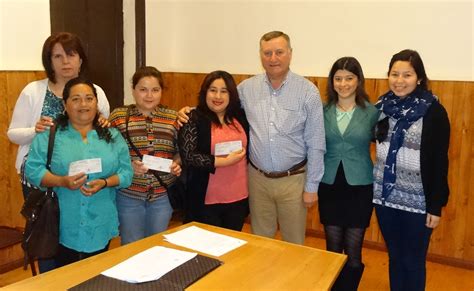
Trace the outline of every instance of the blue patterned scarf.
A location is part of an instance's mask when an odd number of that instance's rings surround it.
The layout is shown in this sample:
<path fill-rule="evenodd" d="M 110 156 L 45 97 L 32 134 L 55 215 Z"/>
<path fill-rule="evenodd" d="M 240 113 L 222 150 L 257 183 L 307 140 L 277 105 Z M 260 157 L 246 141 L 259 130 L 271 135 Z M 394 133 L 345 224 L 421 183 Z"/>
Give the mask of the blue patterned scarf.
<path fill-rule="evenodd" d="M 397 154 L 400 148 L 402 147 L 405 135 L 409 127 L 416 121 L 424 116 L 431 105 L 436 99 L 430 91 L 419 89 L 417 88 L 409 95 L 402 99 L 396 95 L 391 91 L 381 96 L 375 106 L 386 115 L 395 119 L 396 123 L 392 131 L 389 148 L 384 169 L 382 195 L 382 203 L 389 196 L 395 185 L 396 177 L 396 168 Z"/>

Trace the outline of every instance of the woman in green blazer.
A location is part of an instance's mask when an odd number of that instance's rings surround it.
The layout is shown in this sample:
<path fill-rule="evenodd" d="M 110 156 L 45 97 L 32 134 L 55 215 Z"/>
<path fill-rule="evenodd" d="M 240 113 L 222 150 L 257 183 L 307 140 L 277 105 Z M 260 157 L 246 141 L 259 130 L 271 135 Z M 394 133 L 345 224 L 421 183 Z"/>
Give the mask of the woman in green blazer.
<path fill-rule="evenodd" d="M 344 57 L 337 60 L 331 68 L 328 79 L 327 93 L 328 101 L 324 110 L 324 115 L 326 139 L 325 170 L 319 189 L 319 207 L 320 219 L 325 229 L 327 250 L 348 255 L 348 260 L 334 285 L 332 290 L 357 290 L 364 268 L 361 257 L 362 244 L 366 228 L 368 227 L 373 208 L 372 201 L 373 164 L 370 155 L 370 144 L 373 138 L 373 129 L 378 117 L 378 110 L 368 102 L 368 96 L 364 88 L 364 77 L 362 69 L 358 61 L 352 57 Z"/>

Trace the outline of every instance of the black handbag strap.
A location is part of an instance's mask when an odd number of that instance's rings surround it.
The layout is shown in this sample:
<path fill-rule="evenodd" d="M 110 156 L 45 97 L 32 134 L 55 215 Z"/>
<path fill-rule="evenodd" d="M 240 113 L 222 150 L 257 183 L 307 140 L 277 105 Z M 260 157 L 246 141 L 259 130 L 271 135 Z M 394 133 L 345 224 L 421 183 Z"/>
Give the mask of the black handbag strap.
<path fill-rule="evenodd" d="M 126 138 L 129 143 L 131 147 L 140 159 L 143 160 L 143 156 L 136 147 L 132 141 L 130 137 L 128 129 L 129 123 L 129 119 L 131 106 L 128 106 L 127 109 L 125 121 L 125 132 Z M 163 181 L 157 172 L 158 171 L 152 170 L 150 169 L 149 171 L 153 174 L 164 188 L 168 191 L 168 185 L 165 183 Z"/>
<path fill-rule="evenodd" d="M 51 172 L 51 163 L 54 146 L 55 137 L 56 133 L 56 124 L 52 124 L 54 125 L 50 127 L 50 133 L 48 142 L 48 146 L 47 157 L 46 166 L 47 170 Z M 52 189 L 52 187 L 48 187 L 48 191 L 50 192 L 54 191 Z"/>
<path fill-rule="evenodd" d="M 51 170 L 51 163 L 52 155 L 54 147 L 55 136 L 56 132 L 56 124 L 54 124 L 54 125 L 50 127 L 50 133 L 48 143 L 47 159 L 46 163 L 46 167 L 50 172 Z"/>

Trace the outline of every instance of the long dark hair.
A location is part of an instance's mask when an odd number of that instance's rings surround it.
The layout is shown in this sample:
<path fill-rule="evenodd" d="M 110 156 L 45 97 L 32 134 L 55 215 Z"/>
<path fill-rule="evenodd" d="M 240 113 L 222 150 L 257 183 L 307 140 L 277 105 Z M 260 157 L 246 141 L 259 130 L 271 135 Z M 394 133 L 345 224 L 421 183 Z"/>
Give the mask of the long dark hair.
<path fill-rule="evenodd" d="M 234 117 L 236 117 L 241 107 L 241 105 L 238 93 L 236 84 L 231 74 L 225 71 L 218 70 L 210 73 L 206 76 L 201 86 L 200 92 L 198 97 L 199 101 L 197 109 L 215 124 L 221 127 L 221 123 L 216 113 L 209 109 L 206 100 L 207 92 L 212 83 L 213 82 L 218 79 L 223 79 L 226 85 L 229 96 L 229 103 L 226 109 L 224 117 L 224 124 L 231 124 Z"/>
<path fill-rule="evenodd" d="M 429 82 L 421 57 L 417 51 L 409 49 L 405 49 L 393 55 L 390 61 L 389 65 L 389 69 L 387 74 L 389 75 L 392 68 L 395 62 L 400 61 L 405 61 L 409 62 L 414 69 L 418 79 L 419 83 L 415 89 L 416 90 L 428 90 L 428 86 Z M 383 142 L 387 138 L 389 129 L 389 118 L 388 116 L 376 123 L 375 137 L 379 142 Z"/>
<path fill-rule="evenodd" d="M 416 88 L 420 88 L 424 90 L 428 90 L 428 85 L 429 81 L 427 76 L 423 62 L 418 52 L 414 50 L 409 49 L 405 49 L 393 55 L 390 61 L 389 65 L 389 69 L 387 74 L 389 74 L 395 62 L 400 61 L 405 61 L 409 62 L 416 72 L 419 83 Z"/>
<path fill-rule="evenodd" d="M 358 106 L 362 108 L 366 107 L 365 103 L 370 98 L 365 90 L 365 80 L 362 68 L 360 64 L 356 58 L 352 57 L 342 57 L 335 62 L 332 67 L 330 71 L 327 83 L 327 89 L 328 105 L 335 104 L 338 102 L 338 95 L 334 88 L 334 84 L 333 80 L 335 75 L 338 70 L 345 70 L 350 72 L 357 76 L 358 80 L 358 84 L 355 93 L 355 101 Z"/>
<path fill-rule="evenodd" d="M 92 82 L 86 79 L 81 77 L 77 77 L 67 82 L 64 88 L 63 93 L 63 100 L 65 104 L 70 95 L 71 88 L 76 85 L 82 84 L 86 85 L 92 89 L 94 96 L 98 102 L 97 96 L 97 92 Z M 93 120 L 93 126 L 97 133 L 100 139 L 104 139 L 109 144 L 112 140 L 112 136 L 109 129 L 102 127 L 99 123 L 99 111 L 97 111 L 96 115 Z M 64 130 L 68 127 L 69 121 L 69 117 L 66 111 L 57 117 L 56 121 L 57 125 L 60 130 Z"/>

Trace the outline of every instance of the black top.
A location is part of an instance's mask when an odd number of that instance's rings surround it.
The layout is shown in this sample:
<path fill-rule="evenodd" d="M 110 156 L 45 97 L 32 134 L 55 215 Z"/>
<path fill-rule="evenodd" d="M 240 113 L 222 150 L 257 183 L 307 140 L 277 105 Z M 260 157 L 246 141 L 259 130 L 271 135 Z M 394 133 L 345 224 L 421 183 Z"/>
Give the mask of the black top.
<path fill-rule="evenodd" d="M 427 213 L 439 216 L 441 215 L 441 208 L 447 204 L 449 192 L 448 179 L 448 153 L 450 134 L 450 126 L 448 116 L 446 110 L 440 103 L 435 101 L 431 105 L 423 119 L 420 154 L 421 174 L 423 187 L 426 200 Z"/>

